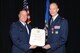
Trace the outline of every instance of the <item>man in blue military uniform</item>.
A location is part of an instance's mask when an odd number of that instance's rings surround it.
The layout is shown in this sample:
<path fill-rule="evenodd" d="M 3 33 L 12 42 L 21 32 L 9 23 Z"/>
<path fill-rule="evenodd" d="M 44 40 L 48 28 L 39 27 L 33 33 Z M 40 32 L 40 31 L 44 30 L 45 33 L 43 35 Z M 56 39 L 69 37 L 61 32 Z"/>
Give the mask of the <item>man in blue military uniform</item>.
<path fill-rule="evenodd" d="M 19 15 L 19 21 L 12 23 L 10 30 L 10 36 L 13 43 L 12 49 L 12 53 L 32 53 L 30 49 L 33 49 L 37 47 L 35 46 L 31 45 L 33 46 L 29 45 L 30 32 L 31 28 L 29 24 L 26 24 L 27 17 L 27 13 L 26 10 L 22 10 L 20 11 L 18 17 Z"/>
<path fill-rule="evenodd" d="M 43 48 L 47 50 L 47 53 L 65 53 L 65 44 L 67 40 L 68 32 L 68 25 L 67 20 L 62 17 L 58 14 L 59 9 L 57 4 L 55 3 L 51 3 L 50 5 L 50 9 L 49 10 L 52 17 L 51 18 L 49 21 L 48 33 L 47 42 L 47 43 Z"/>

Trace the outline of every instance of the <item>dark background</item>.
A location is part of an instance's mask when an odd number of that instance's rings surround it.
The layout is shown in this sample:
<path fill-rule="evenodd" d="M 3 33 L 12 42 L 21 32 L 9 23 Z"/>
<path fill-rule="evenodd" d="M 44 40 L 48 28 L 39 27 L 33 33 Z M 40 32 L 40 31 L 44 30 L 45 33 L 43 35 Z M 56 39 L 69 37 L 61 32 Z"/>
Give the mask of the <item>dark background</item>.
<path fill-rule="evenodd" d="M 80 13 L 79 2 L 80 4 L 79 0 L 50 0 L 50 2 L 54 1 L 58 3 L 60 10 L 59 12 L 61 16 L 63 16 L 68 20 L 69 26 L 69 33 L 68 40 L 66 46 L 66 52 L 69 53 L 79 53 L 80 49 L 79 44 L 80 46 L 80 40 L 79 42 L 80 38 L 80 31 L 79 33 L 80 29 L 79 27 L 80 23 L 79 20 L 80 22 L 80 18 L 79 11 Z M 1 33 L 0 38 L 0 46 L 1 50 L 0 48 L 0 53 L 11 53 L 11 49 L 12 43 L 9 36 L 9 30 L 11 23 L 17 21 L 18 20 L 17 16 L 20 9 L 21 11 L 22 7 L 23 3 L 22 4 L 23 0 L 1 0 L 1 7 L 0 5 L 1 9 L 0 26 L 0 35 Z M 45 14 L 45 10 L 46 0 L 28 0 L 29 6 L 30 11 L 31 19 L 32 22 L 30 23 L 32 27 L 34 27 L 43 28 L 44 26 Z"/>

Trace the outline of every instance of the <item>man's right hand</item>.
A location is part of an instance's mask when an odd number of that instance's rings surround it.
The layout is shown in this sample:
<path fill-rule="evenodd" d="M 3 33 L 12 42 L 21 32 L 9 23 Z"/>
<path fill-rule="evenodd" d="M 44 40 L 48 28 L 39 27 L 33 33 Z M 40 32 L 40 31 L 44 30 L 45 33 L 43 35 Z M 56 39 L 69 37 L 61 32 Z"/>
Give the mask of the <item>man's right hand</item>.
<path fill-rule="evenodd" d="M 32 46 L 31 44 L 30 49 L 34 49 L 38 46 L 33 45 Z"/>

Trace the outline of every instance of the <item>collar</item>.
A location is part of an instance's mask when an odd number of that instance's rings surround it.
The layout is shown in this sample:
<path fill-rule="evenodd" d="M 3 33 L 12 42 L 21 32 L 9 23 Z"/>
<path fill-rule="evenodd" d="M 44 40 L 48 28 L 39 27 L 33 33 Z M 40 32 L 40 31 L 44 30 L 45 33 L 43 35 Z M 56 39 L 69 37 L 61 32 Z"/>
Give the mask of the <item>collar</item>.
<path fill-rule="evenodd" d="M 22 24 L 24 27 L 26 23 L 23 22 L 19 20 Z"/>
<path fill-rule="evenodd" d="M 55 15 L 53 18 L 52 16 L 53 21 L 56 19 L 59 14 Z"/>

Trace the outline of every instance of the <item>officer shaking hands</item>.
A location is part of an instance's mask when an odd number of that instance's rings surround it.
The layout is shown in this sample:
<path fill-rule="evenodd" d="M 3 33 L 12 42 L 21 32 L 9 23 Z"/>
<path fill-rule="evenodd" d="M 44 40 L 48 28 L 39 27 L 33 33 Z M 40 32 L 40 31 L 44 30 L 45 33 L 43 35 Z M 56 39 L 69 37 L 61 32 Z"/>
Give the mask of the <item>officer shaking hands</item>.
<path fill-rule="evenodd" d="M 54 2 L 50 4 L 50 8 L 49 9 L 51 17 L 51 19 L 49 21 L 48 27 L 49 25 L 48 30 L 47 43 L 45 46 L 42 47 L 47 50 L 46 53 L 65 53 L 65 44 L 67 40 L 68 32 L 68 24 L 67 20 L 63 17 L 61 17 L 58 13 L 59 9 L 58 6 L 58 4 Z"/>

